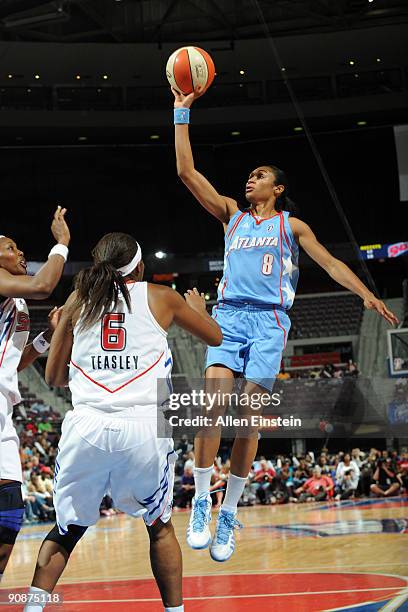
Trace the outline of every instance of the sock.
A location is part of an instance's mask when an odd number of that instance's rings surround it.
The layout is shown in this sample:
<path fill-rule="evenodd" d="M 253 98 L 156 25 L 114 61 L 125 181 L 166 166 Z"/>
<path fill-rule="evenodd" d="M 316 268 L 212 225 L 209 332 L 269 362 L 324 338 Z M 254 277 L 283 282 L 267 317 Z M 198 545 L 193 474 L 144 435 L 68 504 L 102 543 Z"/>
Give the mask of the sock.
<path fill-rule="evenodd" d="M 165 612 L 184 612 L 184 605 L 180 605 L 182 606 L 174 607 L 167 607 L 165 608 Z"/>
<path fill-rule="evenodd" d="M 209 491 L 212 473 L 213 471 L 213 464 L 209 467 L 205 468 L 201 468 L 195 467 L 193 471 L 195 484 L 195 495 L 196 497 L 204 493 L 208 493 Z"/>
<path fill-rule="evenodd" d="M 247 478 L 238 477 L 231 473 L 230 473 L 227 484 L 226 494 L 223 502 L 221 508 L 229 512 L 236 512 L 237 508 L 238 502 L 244 490 L 245 485 Z"/>
<path fill-rule="evenodd" d="M 43 604 L 42 602 L 36 603 L 27 603 L 25 607 L 24 608 L 24 612 L 42 612 L 46 604 L 45 600 Z M 37 587 L 31 586 L 28 593 L 31 594 L 43 595 L 44 597 L 50 594 L 46 591 L 42 589 Z"/>

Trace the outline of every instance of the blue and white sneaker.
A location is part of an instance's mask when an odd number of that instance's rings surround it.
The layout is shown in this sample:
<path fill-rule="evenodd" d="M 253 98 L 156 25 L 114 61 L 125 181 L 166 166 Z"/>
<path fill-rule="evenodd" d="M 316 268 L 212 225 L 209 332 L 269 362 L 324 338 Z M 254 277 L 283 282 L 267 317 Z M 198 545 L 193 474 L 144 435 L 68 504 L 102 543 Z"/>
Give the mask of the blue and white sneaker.
<path fill-rule="evenodd" d="M 230 512 L 221 508 L 217 520 L 215 534 L 211 544 L 210 551 L 211 558 L 215 561 L 220 562 L 227 561 L 233 554 L 235 547 L 235 539 L 234 530 L 242 528 L 243 526 L 236 518 L 236 512 Z"/>
<path fill-rule="evenodd" d="M 211 520 L 211 514 L 212 502 L 211 497 L 208 493 L 204 493 L 192 499 L 192 511 L 190 516 L 189 525 L 187 529 L 187 542 L 190 547 L 194 549 L 203 549 L 207 548 L 211 541 L 211 533 L 209 528 L 209 524 Z"/>

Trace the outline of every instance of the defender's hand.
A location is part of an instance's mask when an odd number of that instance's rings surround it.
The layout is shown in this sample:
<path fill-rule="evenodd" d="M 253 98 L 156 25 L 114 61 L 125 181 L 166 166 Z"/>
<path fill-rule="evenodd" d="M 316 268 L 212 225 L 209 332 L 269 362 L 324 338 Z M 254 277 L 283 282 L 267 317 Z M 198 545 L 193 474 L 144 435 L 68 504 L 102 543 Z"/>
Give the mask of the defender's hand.
<path fill-rule="evenodd" d="M 196 287 L 192 290 L 188 290 L 184 295 L 186 301 L 188 305 L 196 311 L 200 313 L 206 312 L 206 303 L 204 293 L 199 293 Z"/>
<path fill-rule="evenodd" d="M 51 227 L 52 234 L 57 242 L 66 246 L 68 246 L 70 241 L 70 232 L 67 224 L 65 220 L 65 215 L 68 209 L 58 206 L 55 212 Z"/>

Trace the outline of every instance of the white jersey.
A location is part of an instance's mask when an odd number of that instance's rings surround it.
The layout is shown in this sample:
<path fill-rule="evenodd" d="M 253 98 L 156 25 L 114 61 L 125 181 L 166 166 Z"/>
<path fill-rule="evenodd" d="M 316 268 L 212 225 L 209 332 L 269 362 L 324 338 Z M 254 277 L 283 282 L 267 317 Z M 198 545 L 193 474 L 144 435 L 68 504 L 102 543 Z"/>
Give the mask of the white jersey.
<path fill-rule="evenodd" d="M 129 312 L 124 300 L 120 298 L 117 308 L 88 329 L 80 330 L 80 318 L 74 329 L 74 337 L 69 376 L 69 385 L 72 395 L 72 403 L 74 407 L 89 407 L 106 412 L 120 412 L 134 407 L 142 412 L 142 408 L 155 409 L 163 403 L 164 399 L 161 390 L 158 397 L 157 389 L 170 388 L 170 378 L 172 362 L 171 353 L 167 343 L 167 334 L 153 317 L 148 304 L 148 286 L 146 282 L 137 282 L 130 285 L 131 311 Z"/>
<path fill-rule="evenodd" d="M 17 369 L 20 362 L 21 356 L 28 339 L 30 328 L 30 320 L 27 306 L 25 300 L 20 298 L 7 298 L 0 305 L 0 393 L 4 395 L 10 402 L 10 408 L 21 401 L 21 396 L 19 392 L 18 385 Z"/>

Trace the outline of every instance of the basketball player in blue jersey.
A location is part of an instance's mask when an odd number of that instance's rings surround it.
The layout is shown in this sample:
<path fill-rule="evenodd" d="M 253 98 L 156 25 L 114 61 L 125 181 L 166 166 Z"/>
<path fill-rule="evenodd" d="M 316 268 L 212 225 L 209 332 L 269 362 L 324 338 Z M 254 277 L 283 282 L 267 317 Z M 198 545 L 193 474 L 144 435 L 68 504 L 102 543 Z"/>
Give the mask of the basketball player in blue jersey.
<path fill-rule="evenodd" d="M 49 315 L 49 329 L 37 336 L 31 344 L 27 344 L 30 328 L 30 320 L 25 298 L 38 300 L 47 299 L 60 280 L 68 253 L 70 234 L 65 219 L 66 210 L 58 207 L 55 213 L 51 228 L 54 237 L 58 244 L 51 249 L 47 263 L 33 276 L 27 276 L 27 266 L 24 254 L 10 237 L 0 236 L 0 580 L 5 569 L 22 523 L 24 508 L 21 490 L 22 476 L 21 463 L 18 450 L 19 440 L 12 421 L 13 406 L 21 401 L 18 385 L 17 372 L 27 367 L 43 353 L 47 350 L 59 314 L 54 308 Z"/>
<path fill-rule="evenodd" d="M 182 564 L 180 548 L 171 523 L 175 454 L 172 438 L 157 438 L 158 404 L 158 381 L 169 379 L 173 360 L 167 342 L 167 330 L 173 322 L 212 346 L 218 346 L 222 340 L 221 328 L 207 313 L 204 298 L 196 289 L 185 294 L 185 300 L 175 291 L 167 287 L 143 282 L 144 266 L 140 247 L 133 237 L 122 233 L 111 233 L 101 239 L 93 251 L 94 265 L 80 272 L 75 282 L 75 291 L 68 299 L 52 341 L 46 368 L 46 381 L 54 386 L 64 386 L 69 382 L 74 410 L 68 412 L 63 422 L 54 482 L 54 502 L 57 524 L 46 537 L 40 549 L 31 592 L 39 603 L 26 605 L 25 612 L 38 612 L 42 610 L 66 565 L 73 549 L 88 527 L 98 521 L 101 500 L 108 487 L 116 507 L 133 516 L 143 516 L 150 538 L 150 560 L 166 612 L 182 612 Z"/>
<path fill-rule="evenodd" d="M 274 380 L 279 370 L 290 327 L 287 311 L 293 305 L 298 277 L 299 246 L 338 283 L 361 297 L 366 308 L 374 310 L 392 324 L 397 321 L 396 316 L 387 309 L 344 263 L 333 257 L 318 241 L 308 225 L 290 214 L 292 204 L 287 195 L 288 185 L 284 172 L 275 166 L 267 164 L 258 167 L 250 172 L 245 185 L 245 196 L 249 206 L 241 211 L 236 200 L 219 194 L 210 182 L 195 169 L 188 129 L 190 107 L 201 91 L 184 96 L 173 89 L 174 103 L 175 143 L 178 175 L 202 206 L 223 224 L 225 235 L 224 273 L 218 289 L 218 301 L 212 313 L 223 331 L 223 343 L 218 347 L 209 348 L 206 363 L 206 384 L 208 393 L 231 392 L 235 375 L 244 375 L 243 391 L 246 396 L 272 389 Z M 236 518 L 237 506 L 257 450 L 259 432 L 254 428 L 243 437 L 236 437 L 232 448 L 230 473 L 225 498 L 218 517 L 213 539 L 208 525 L 211 519 L 211 501 L 209 490 L 214 458 L 218 450 L 221 432 L 221 427 L 199 432 L 195 439 L 195 496 L 187 536 L 188 545 L 196 549 L 206 548 L 211 542 L 210 555 L 216 561 L 227 561 L 233 553 L 235 545 L 234 528 L 240 526 Z"/>

